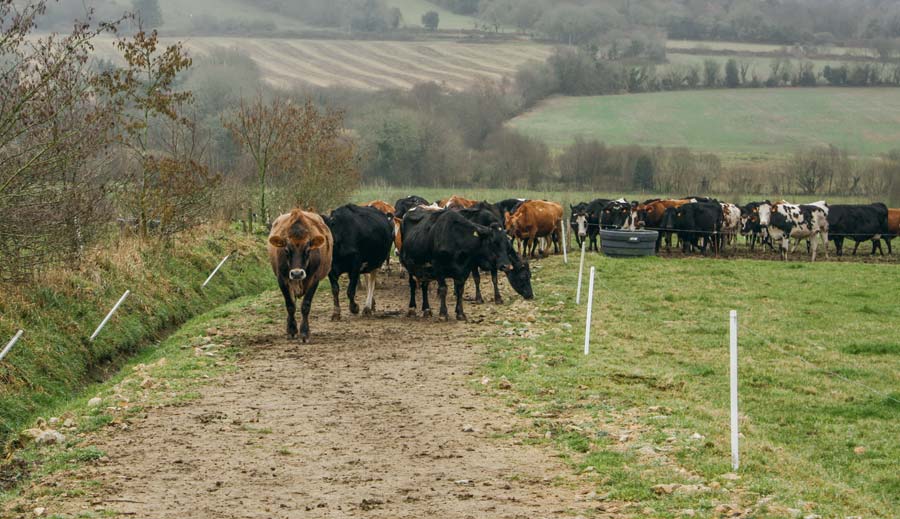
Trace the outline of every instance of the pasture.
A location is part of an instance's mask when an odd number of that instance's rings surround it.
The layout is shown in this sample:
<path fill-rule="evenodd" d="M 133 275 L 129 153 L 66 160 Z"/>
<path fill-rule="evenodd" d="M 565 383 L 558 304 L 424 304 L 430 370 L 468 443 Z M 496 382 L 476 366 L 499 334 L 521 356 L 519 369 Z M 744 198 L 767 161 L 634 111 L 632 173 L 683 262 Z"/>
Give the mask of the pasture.
<path fill-rule="evenodd" d="M 264 38 L 196 37 L 184 41 L 185 48 L 194 56 L 206 54 L 216 47 L 235 48 L 248 55 L 259 65 L 264 80 L 273 85 L 286 88 L 308 85 L 323 87 L 342 86 L 368 90 L 391 88 L 407 89 L 417 84 L 432 81 L 453 89 L 461 90 L 480 80 L 498 81 L 505 77 L 512 78 L 518 67 L 531 60 L 544 61 L 553 51 L 553 47 L 541 44 L 525 43 L 469 44 L 446 41 L 384 41 L 316 40 Z M 113 39 L 98 39 L 96 47 L 97 56 L 115 59 Z M 176 39 L 162 38 L 164 44 L 174 43 Z"/>
<path fill-rule="evenodd" d="M 757 155 L 788 154 L 800 147 L 831 144 L 849 150 L 851 154 L 873 155 L 889 151 L 900 143 L 900 90 L 887 88 L 794 88 L 786 89 L 687 91 L 588 97 L 558 97 L 542 102 L 536 108 L 508 122 L 510 127 L 544 140 L 552 147 L 559 148 L 579 137 L 599 140 L 616 145 L 638 144 L 649 146 L 682 147 L 725 154 L 753 154 Z"/>
<path fill-rule="evenodd" d="M 513 392 L 496 391 L 522 416 L 530 419 L 538 437 L 556 445 L 577 470 L 595 472 L 596 494 L 606 501 L 635 503 L 645 516 L 677 517 L 682 509 L 693 509 L 702 517 L 712 517 L 725 489 L 735 490 L 732 504 L 738 510 L 752 510 L 753 517 L 787 517 L 795 509 L 828 517 L 896 517 L 900 512 L 900 477 L 897 470 L 900 447 L 895 437 L 900 417 L 900 307 L 896 304 L 900 273 L 892 265 L 792 264 L 752 261 L 718 262 L 703 259 L 667 261 L 659 258 L 617 261 L 591 254 L 586 263 L 598 267 L 591 355 L 583 356 L 584 307 L 574 305 L 577 262 L 565 266 L 559 256 L 542 261 L 533 276 L 538 309 L 536 322 L 515 322 L 509 327 L 527 334 L 529 341 L 503 334 L 491 339 L 487 375 L 496 381 L 505 376 Z M 728 310 L 739 310 L 740 358 L 741 467 L 737 481 L 722 476 L 731 471 L 728 438 Z M 686 484 L 690 490 L 665 491 L 659 484 Z"/>

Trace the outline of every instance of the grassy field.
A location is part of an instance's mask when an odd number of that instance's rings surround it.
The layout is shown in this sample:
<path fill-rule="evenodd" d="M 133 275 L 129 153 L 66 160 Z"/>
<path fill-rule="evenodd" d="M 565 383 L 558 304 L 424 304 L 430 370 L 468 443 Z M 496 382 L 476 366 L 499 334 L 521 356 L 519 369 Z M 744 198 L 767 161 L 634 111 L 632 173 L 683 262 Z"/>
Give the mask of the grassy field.
<path fill-rule="evenodd" d="M 669 63 L 657 66 L 657 71 L 663 71 L 668 67 L 691 66 L 702 67 L 705 60 L 712 59 L 721 63 L 723 75 L 725 64 L 732 56 L 684 54 L 671 53 L 667 55 Z M 771 76 L 771 64 L 775 58 L 761 57 L 739 57 L 734 58 L 742 63 L 750 63 L 747 76 L 749 80 L 756 76 L 763 82 Z M 802 62 L 811 62 L 816 73 L 820 75 L 825 66 L 840 66 L 845 62 L 830 60 L 811 60 L 791 58 L 791 62 L 795 68 Z"/>
<path fill-rule="evenodd" d="M 551 46 L 527 43 L 479 44 L 465 44 L 443 41 L 415 42 L 382 41 L 314 40 L 264 38 L 198 37 L 184 40 L 185 47 L 193 55 L 205 54 L 215 47 L 235 48 L 251 56 L 261 68 L 264 80 L 277 86 L 290 87 L 306 84 L 321 86 L 345 86 L 373 90 L 387 88 L 409 88 L 419 83 L 433 81 L 454 89 L 462 89 L 481 79 L 496 81 L 506 77 L 513 77 L 518 66 L 530 60 L 542 61 L 553 52 Z M 111 38 L 97 41 L 97 54 L 102 57 L 116 57 Z M 162 39 L 167 44 L 176 40 Z"/>
<path fill-rule="evenodd" d="M 666 45 L 667 51 L 676 52 L 684 50 L 697 51 L 703 50 L 743 52 L 772 53 L 779 52 L 786 48 L 790 50 L 790 46 L 770 44 L 739 42 L 680 40 L 667 40 Z M 856 47 L 817 46 L 818 51 L 823 54 L 845 55 L 852 56 L 875 56 L 875 52 L 871 49 Z"/>
<path fill-rule="evenodd" d="M 900 445 L 895 437 L 900 423 L 900 330 L 894 325 L 900 316 L 895 293 L 882 287 L 900 285 L 900 275 L 895 266 L 832 264 L 786 264 L 754 261 L 668 260 L 659 259 L 613 260 L 592 254 L 587 263 L 598 269 L 590 356 L 583 356 L 584 307 L 574 305 L 577 265 L 564 265 L 559 257 L 543 261 L 533 275 L 541 311 L 507 327 L 514 333 L 488 340 L 492 351 L 484 374 L 494 381 L 509 380 L 512 391 L 488 385 L 532 423 L 531 441 L 554 443 L 573 466 L 594 476 L 597 497 L 606 507 L 628 502 L 645 517 L 679 517 L 690 507 L 700 517 L 721 517 L 723 503 L 754 517 L 794 517 L 817 513 L 823 517 L 897 517 L 900 513 Z M 738 309 L 740 325 L 740 357 L 741 469 L 731 477 L 728 429 L 728 312 Z M 673 490 L 655 485 L 687 485 Z"/>
<path fill-rule="evenodd" d="M 544 140 L 557 149 L 578 137 L 595 138 L 610 144 L 636 144 L 652 146 L 681 146 L 703 151 L 726 153 L 785 154 L 803 146 L 834 144 L 856 154 L 870 155 L 885 152 L 896 147 L 900 141 L 900 89 L 799 88 L 783 89 L 693 91 L 590 97 L 559 97 L 545 101 L 529 112 L 511 121 L 511 127 Z"/>

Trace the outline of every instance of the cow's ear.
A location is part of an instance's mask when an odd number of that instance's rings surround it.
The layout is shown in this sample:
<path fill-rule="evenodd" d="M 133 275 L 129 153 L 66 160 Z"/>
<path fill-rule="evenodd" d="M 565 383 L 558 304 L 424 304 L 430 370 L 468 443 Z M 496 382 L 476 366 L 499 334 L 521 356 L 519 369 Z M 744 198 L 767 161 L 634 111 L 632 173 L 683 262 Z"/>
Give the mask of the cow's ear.
<path fill-rule="evenodd" d="M 283 248 L 286 244 L 286 240 L 280 236 L 274 235 L 269 237 L 269 242 L 273 247 L 278 248 Z"/>
<path fill-rule="evenodd" d="M 310 250 L 314 250 L 318 249 L 324 245 L 325 241 L 325 237 L 321 235 L 317 235 L 310 240 Z"/>

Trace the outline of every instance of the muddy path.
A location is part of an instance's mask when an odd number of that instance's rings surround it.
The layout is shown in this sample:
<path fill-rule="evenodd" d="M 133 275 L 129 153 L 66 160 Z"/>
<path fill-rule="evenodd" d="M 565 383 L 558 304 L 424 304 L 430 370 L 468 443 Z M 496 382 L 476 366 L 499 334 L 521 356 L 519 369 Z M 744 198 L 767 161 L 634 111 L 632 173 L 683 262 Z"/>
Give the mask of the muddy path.
<path fill-rule="evenodd" d="M 378 310 L 374 319 L 349 315 L 344 301 L 344 321 L 330 322 L 331 300 L 327 286 L 320 287 L 314 303 L 311 344 L 284 339 L 282 303 L 275 291 L 263 295 L 257 311 L 238 316 L 215 332 L 244 349 L 236 370 L 202 387 L 199 397 L 186 405 L 152 408 L 126 430 L 105 428 L 87 440 L 107 454 L 104 458 L 40 484 L 63 489 L 77 479 L 97 482 L 86 493 L 17 504 L 31 518 L 34 505 L 46 507 L 46 515 L 166 518 L 330 518 L 349 517 L 398 518 L 516 518 L 569 517 L 584 512 L 584 494 L 590 490 L 546 447 L 526 445 L 516 433 L 524 425 L 501 402 L 478 394 L 473 386 L 482 352 L 478 337 L 497 333 L 504 314 L 522 311 L 527 302 L 499 306 L 466 304 L 469 324 L 405 317 L 407 284 L 396 274 L 379 278 Z M 503 288 L 508 299 L 519 299 Z"/>

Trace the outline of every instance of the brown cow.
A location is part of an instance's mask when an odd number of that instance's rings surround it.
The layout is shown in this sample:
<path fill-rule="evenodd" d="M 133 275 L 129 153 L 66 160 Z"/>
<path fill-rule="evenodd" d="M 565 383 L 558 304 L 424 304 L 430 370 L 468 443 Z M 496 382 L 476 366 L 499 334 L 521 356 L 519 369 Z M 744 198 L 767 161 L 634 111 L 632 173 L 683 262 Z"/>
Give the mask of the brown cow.
<path fill-rule="evenodd" d="M 295 208 L 291 213 L 281 215 L 273 223 L 268 242 L 268 251 L 271 264 L 284 298 L 287 315 L 287 334 L 289 338 L 295 337 L 298 331 L 295 316 L 296 309 L 295 300 L 303 297 L 301 309 L 302 319 L 300 330 L 300 338 L 305 343 L 309 338 L 309 325 L 308 318 L 313 297 L 321 280 L 326 278 L 330 272 L 334 242 L 332 234 L 320 215 Z"/>
<path fill-rule="evenodd" d="M 532 245 L 530 254 L 533 258 L 539 238 L 548 238 L 553 241 L 555 253 L 559 253 L 561 245 L 560 241 L 563 210 L 562 206 L 558 203 L 536 200 L 529 200 L 521 204 L 514 214 L 506 214 L 506 227 L 509 234 L 515 239 L 520 239 L 525 251 L 519 250 L 522 254 L 527 255 L 529 241 Z"/>
<path fill-rule="evenodd" d="M 470 200 L 457 195 L 453 195 L 440 206 L 451 210 L 456 210 L 465 208 L 469 208 L 477 204 L 478 202 L 474 200 Z"/>
<path fill-rule="evenodd" d="M 393 217 L 395 213 L 395 207 L 388 203 L 380 200 L 376 200 L 370 202 L 366 204 L 359 204 L 366 206 L 373 207 L 377 209 L 388 216 Z"/>
<path fill-rule="evenodd" d="M 664 232 L 661 228 L 663 219 L 666 209 L 671 208 L 678 208 L 692 201 L 689 199 L 668 199 L 666 200 L 656 199 L 646 201 L 636 207 L 638 221 L 637 227 L 650 229 L 658 231 L 658 236 L 656 244 L 656 251 L 659 252 L 662 240 L 664 235 L 668 252 L 671 248 L 671 232 Z"/>
<path fill-rule="evenodd" d="M 888 246 L 889 254 L 892 254 L 892 239 L 896 237 L 900 236 L 900 209 L 888 209 L 888 224 L 889 234 L 884 238 Z"/>

